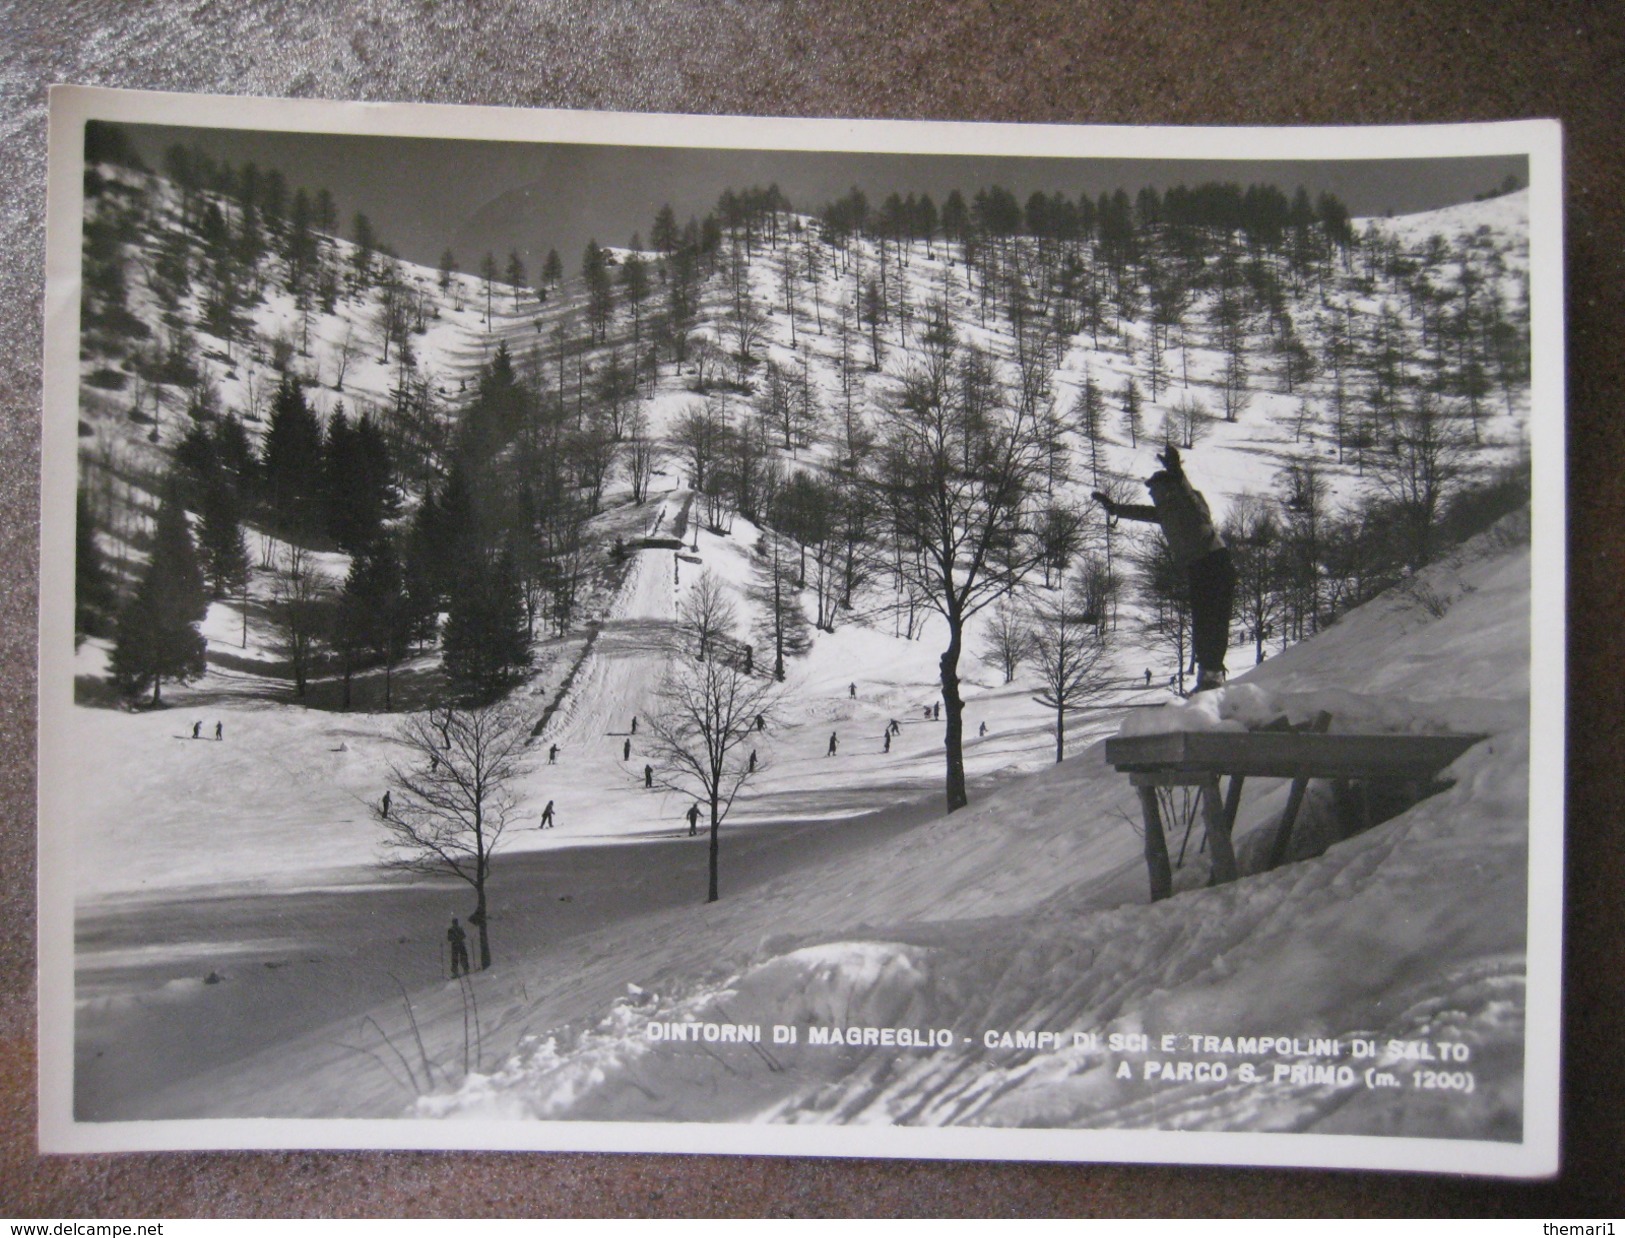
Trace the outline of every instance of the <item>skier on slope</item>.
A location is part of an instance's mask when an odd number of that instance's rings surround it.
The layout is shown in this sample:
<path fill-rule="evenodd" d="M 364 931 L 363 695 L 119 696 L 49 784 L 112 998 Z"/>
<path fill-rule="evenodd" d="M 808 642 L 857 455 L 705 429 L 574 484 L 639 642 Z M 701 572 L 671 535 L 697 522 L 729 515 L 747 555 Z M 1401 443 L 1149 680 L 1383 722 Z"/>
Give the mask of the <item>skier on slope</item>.
<path fill-rule="evenodd" d="M 646 789 L 652 789 L 653 771 L 652 764 L 646 764 L 644 771 L 644 783 Z"/>
<path fill-rule="evenodd" d="M 832 732 L 829 738 L 828 746 L 826 756 L 833 756 L 837 754 L 838 741 L 836 732 Z"/>
<path fill-rule="evenodd" d="M 700 807 L 698 802 L 694 802 L 691 806 L 687 813 L 687 817 L 689 824 L 689 835 L 694 836 L 697 832 L 697 825 L 700 814 Z"/>
<path fill-rule="evenodd" d="M 554 825 L 554 800 L 549 800 L 544 809 L 539 822 L 538 829 L 552 828 Z"/>
<path fill-rule="evenodd" d="M 446 935 L 450 947 L 452 976 L 455 978 L 468 973 L 470 969 L 469 957 L 466 944 L 466 933 L 454 914 L 447 930 Z"/>
<path fill-rule="evenodd" d="M 1176 561 L 1186 574 L 1192 618 L 1192 645 L 1199 672 L 1195 692 L 1223 687 L 1226 677 L 1225 663 L 1236 578 L 1231 556 L 1215 526 L 1207 502 L 1186 478 L 1178 449 L 1170 444 L 1157 458 L 1164 467 L 1145 482 L 1153 500 L 1151 505 L 1122 504 L 1097 491 L 1092 495 L 1111 518 L 1159 524 Z"/>
<path fill-rule="evenodd" d="M 623 760 L 629 760 L 632 746 L 630 738 L 627 738 L 624 743 L 623 748 Z"/>

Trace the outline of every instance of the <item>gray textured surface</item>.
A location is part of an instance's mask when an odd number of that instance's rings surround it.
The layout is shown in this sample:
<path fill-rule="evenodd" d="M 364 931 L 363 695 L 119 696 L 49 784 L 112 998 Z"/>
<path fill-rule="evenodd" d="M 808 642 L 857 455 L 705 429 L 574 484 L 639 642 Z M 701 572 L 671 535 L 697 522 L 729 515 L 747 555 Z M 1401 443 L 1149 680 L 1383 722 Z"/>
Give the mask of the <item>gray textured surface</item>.
<path fill-rule="evenodd" d="M 140 5 L 66 0 L 0 1 L 0 737 L 0 1216 L 192 1215 L 993 1214 L 999 1215 L 1489 1213 L 1559 1216 L 1621 1210 L 1617 1157 L 1625 1142 L 1625 1031 L 1621 722 L 1625 715 L 1618 634 L 1622 586 L 1621 338 L 1625 338 L 1625 178 L 1619 127 L 1625 104 L 1625 7 L 1337 0 L 1327 3 L 884 2 L 492 3 L 410 0 L 232 6 L 207 0 L 148 0 Z M 46 84 L 54 81 L 223 93 L 674 111 L 1113 123 L 1262 124 L 1445 121 L 1556 116 L 1567 126 L 1571 496 L 1571 715 L 1564 1174 L 1553 1183 L 1522 1185 L 1407 1176 L 1163 1168 L 802 1161 L 760 1158 L 410 1154 L 218 1154 L 38 1158 L 34 1138 L 34 652 Z"/>

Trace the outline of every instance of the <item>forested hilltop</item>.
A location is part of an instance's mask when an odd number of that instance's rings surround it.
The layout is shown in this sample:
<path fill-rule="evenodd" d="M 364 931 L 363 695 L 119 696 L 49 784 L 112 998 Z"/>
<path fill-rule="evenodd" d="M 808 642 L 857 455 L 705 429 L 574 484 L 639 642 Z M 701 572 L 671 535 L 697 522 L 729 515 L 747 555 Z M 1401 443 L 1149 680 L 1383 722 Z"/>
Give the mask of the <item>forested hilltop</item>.
<path fill-rule="evenodd" d="M 158 704 L 164 682 L 193 682 L 234 643 L 244 691 L 285 686 L 308 703 L 349 706 L 357 675 L 387 707 L 396 668 L 409 664 L 416 703 L 497 698 L 536 671 L 538 642 L 584 631 L 615 587 L 625 558 L 652 531 L 637 517 L 657 479 L 684 496 L 678 539 L 748 527 L 753 571 L 729 636 L 776 676 L 817 637 L 851 622 L 914 638 L 932 615 L 947 625 L 943 704 L 958 727 L 958 658 L 969 640 L 1009 678 L 1033 655 L 1039 630 L 1085 616 L 1093 641 L 1186 664 L 1189 620 L 1161 539 L 1126 538 L 1087 496 L 1135 502 L 1160 444 L 1187 449 L 1238 554 L 1244 602 L 1237 629 L 1261 658 L 1405 577 L 1526 494 L 1529 349 L 1525 195 L 1508 183 L 1481 201 L 1406 219 L 1354 221 L 1334 196 L 1216 183 L 1071 199 L 984 185 L 946 196 L 851 194 L 799 210 L 774 187 L 727 189 L 706 216 L 681 223 L 667 206 L 626 247 L 589 244 L 573 275 L 552 251 L 531 280 L 518 254 L 481 256 L 470 275 L 449 250 L 434 271 L 399 260 L 362 214 L 342 229 L 331 194 L 274 169 L 222 164 L 180 145 L 149 170 L 117 127 L 92 123 L 87 136 L 78 634 L 104 640 L 120 692 Z"/>

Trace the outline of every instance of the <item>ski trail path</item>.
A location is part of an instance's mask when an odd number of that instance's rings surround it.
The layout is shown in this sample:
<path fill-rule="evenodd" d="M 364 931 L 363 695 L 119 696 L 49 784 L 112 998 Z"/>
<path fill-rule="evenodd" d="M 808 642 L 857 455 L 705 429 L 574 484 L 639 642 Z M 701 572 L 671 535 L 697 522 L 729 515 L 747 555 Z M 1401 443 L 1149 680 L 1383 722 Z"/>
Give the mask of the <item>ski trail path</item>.
<path fill-rule="evenodd" d="M 665 803 L 667 796 L 648 797 L 642 785 L 642 768 L 649 759 L 646 727 L 667 668 L 678 605 L 667 552 L 657 550 L 635 551 L 619 592 L 599 628 L 570 689 L 533 746 L 537 755 L 520 799 L 538 814 L 549 801 L 555 804 L 555 826 L 542 832 L 523 822 L 513 845 L 526 850 L 672 829 L 678 809 Z M 648 527 L 670 528 L 682 507 L 684 492 L 673 490 L 662 499 Z M 645 724 L 642 734 L 631 733 L 634 717 Z M 549 762 L 549 753 L 557 746 L 556 760 Z"/>

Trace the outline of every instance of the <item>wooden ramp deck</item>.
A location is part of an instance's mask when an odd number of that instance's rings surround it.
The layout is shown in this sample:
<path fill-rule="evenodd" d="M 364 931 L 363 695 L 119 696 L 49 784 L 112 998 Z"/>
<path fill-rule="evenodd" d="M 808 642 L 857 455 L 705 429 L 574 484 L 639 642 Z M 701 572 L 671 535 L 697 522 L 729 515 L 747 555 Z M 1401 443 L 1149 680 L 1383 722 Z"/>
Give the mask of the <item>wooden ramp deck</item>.
<path fill-rule="evenodd" d="M 1235 879 L 1237 872 L 1231 837 L 1246 777 L 1292 779 L 1289 798 L 1270 849 L 1269 868 L 1284 860 L 1309 779 L 1324 778 L 1362 784 L 1391 783 L 1408 788 L 1411 802 L 1422 799 L 1438 773 L 1486 736 L 1480 735 L 1326 734 L 1331 717 L 1322 713 L 1308 729 L 1273 728 L 1247 732 L 1205 731 L 1172 732 L 1107 739 L 1105 749 L 1106 762 L 1128 775 L 1139 794 L 1145 825 L 1145 849 L 1153 901 L 1170 896 L 1172 875 L 1157 789 L 1168 787 L 1198 787 L 1215 885 Z M 1220 794 L 1220 777 L 1230 779 L 1224 795 Z"/>

